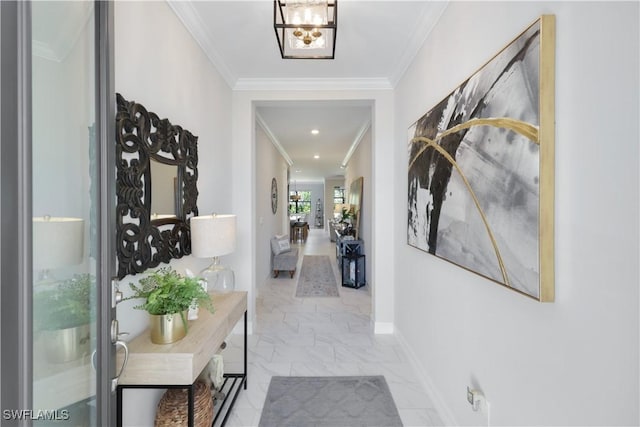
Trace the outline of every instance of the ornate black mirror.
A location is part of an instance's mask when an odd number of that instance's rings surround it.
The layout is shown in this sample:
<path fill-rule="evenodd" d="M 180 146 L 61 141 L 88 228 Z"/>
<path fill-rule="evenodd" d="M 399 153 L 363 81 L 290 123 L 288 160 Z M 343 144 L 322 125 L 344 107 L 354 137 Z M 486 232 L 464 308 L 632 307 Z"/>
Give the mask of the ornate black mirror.
<path fill-rule="evenodd" d="M 197 186 L 197 137 L 179 126 L 171 124 L 168 119 L 160 119 L 157 114 L 150 112 L 141 104 L 125 100 L 120 94 L 116 94 L 117 100 L 116 129 L 116 156 L 117 166 L 116 187 L 117 207 L 116 218 L 117 235 L 116 240 L 118 267 L 117 274 L 120 279 L 130 274 L 136 274 L 183 256 L 191 253 L 189 218 L 198 215 L 197 202 L 198 191 Z"/>

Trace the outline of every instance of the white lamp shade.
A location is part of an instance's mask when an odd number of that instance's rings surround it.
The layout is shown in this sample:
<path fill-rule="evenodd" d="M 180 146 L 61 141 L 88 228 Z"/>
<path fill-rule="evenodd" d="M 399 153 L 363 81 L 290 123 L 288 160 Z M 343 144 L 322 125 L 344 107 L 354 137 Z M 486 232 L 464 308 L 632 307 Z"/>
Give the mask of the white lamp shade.
<path fill-rule="evenodd" d="M 190 221 L 191 233 L 191 241 L 192 255 L 196 257 L 204 258 L 220 256 L 232 253 L 236 248 L 236 227 L 237 222 L 236 215 L 208 215 L 202 216 L 192 217 Z"/>
<path fill-rule="evenodd" d="M 82 262 L 84 249 L 84 220 L 80 218 L 58 217 L 33 217 L 33 264 L 36 269 L 51 269 L 76 265 Z"/>

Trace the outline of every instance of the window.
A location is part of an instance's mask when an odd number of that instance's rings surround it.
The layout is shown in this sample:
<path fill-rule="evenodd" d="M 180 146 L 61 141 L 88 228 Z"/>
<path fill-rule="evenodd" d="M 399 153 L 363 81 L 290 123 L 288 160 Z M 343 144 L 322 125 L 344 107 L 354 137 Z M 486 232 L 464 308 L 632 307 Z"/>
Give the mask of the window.
<path fill-rule="evenodd" d="M 334 187 L 333 195 L 333 199 L 334 209 L 335 211 L 335 205 L 339 204 L 343 204 L 345 203 L 344 196 L 344 192 L 345 192 L 344 188 Z"/>
<path fill-rule="evenodd" d="M 289 204 L 289 214 L 306 213 L 311 213 L 311 191 L 301 190 L 303 191 L 290 191 Z"/>

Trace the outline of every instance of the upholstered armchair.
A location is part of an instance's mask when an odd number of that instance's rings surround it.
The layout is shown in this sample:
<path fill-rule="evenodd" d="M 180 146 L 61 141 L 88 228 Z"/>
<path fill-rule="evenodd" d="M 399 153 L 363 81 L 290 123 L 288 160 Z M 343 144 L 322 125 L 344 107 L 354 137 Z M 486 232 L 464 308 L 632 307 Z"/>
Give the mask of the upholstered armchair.
<path fill-rule="evenodd" d="M 292 279 L 294 277 L 298 259 L 298 248 L 291 248 L 288 234 L 283 236 L 271 237 L 271 268 L 273 272 L 273 278 L 278 277 L 280 271 L 288 271 Z"/>

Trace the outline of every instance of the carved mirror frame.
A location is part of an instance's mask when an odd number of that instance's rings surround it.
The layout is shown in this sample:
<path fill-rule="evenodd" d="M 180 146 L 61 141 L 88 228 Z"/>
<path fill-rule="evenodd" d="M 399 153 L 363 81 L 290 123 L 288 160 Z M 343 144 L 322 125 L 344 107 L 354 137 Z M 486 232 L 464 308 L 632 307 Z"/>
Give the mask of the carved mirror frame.
<path fill-rule="evenodd" d="M 121 94 L 116 94 L 117 107 L 116 122 L 116 222 L 117 273 L 119 280 L 130 274 L 136 274 L 191 253 L 189 218 L 198 215 L 197 202 L 197 181 L 198 175 L 197 136 L 179 126 L 171 124 L 168 119 L 160 119 L 157 114 L 147 111 L 144 106 L 134 101 L 127 101 Z M 177 167 L 176 199 L 181 202 L 174 218 L 151 219 L 151 160 Z"/>

